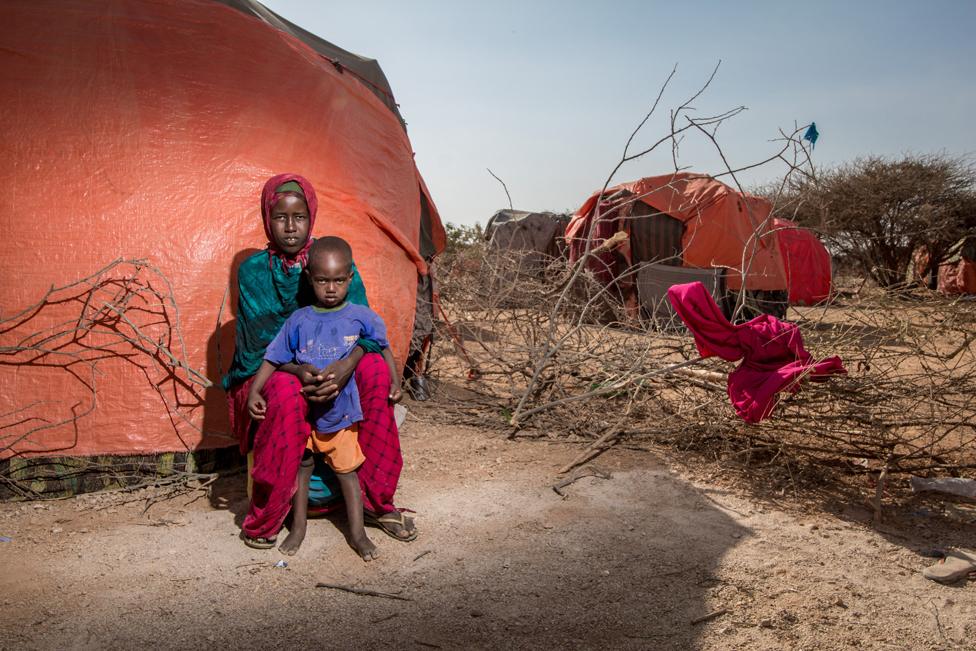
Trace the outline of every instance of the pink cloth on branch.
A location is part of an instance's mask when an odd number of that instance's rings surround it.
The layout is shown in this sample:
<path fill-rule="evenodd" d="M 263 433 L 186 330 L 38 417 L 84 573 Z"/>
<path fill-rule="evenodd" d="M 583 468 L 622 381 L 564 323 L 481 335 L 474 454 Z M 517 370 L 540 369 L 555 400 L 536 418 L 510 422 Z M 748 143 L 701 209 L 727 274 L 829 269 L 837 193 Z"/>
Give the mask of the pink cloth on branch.
<path fill-rule="evenodd" d="M 770 415 L 776 403 L 776 394 L 784 390 L 795 393 L 799 388 L 799 381 L 807 377 L 814 379 L 846 372 L 840 358 L 836 356 L 817 361 L 804 349 L 800 329 L 794 324 L 784 322 L 770 315 L 762 315 L 742 324 L 734 325 L 727 320 L 706 288 L 699 281 L 670 287 L 667 294 L 673 306 L 693 335 L 699 352 L 703 358 L 718 356 L 728 361 L 743 360 L 728 376 L 728 395 L 737 414 L 746 422 L 757 423 Z"/>

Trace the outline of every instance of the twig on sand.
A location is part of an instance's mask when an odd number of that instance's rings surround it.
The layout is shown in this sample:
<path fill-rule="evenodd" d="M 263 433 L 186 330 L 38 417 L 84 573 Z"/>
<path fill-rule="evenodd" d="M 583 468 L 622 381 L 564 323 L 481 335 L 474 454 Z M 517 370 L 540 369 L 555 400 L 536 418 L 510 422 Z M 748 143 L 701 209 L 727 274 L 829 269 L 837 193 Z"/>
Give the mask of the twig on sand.
<path fill-rule="evenodd" d="M 598 439 L 591 444 L 571 462 L 560 469 L 557 473 L 561 475 L 588 461 L 598 454 L 601 453 L 613 445 L 622 430 L 618 425 L 610 428 Z"/>
<path fill-rule="evenodd" d="M 415 557 L 414 556 L 413 562 L 415 562 L 420 559 L 429 554 L 432 553 L 432 550 L 427 550 L 422 552 Z"/>
<path fill-rule="evenodd" d="M 399 615 L 398 611 L 391 614 L 383 617 L 373 619 L 369 622 L 372 624 L 376 624 L 391 620 Z"/>
<path fill-rule="evenodd" d="M 590 464 L 589 466 L 581 468 L 570 476 L 561 480 L 552 486 L 554 492 L 564 498 L 568 497 L 562 490 L 562 489 L 585 477 L 596 477 L 607 480 L 612 478 L 612 474 Z"/>
<path fill-rule="evenodd" d="M 938 632 L 943 641 L 943 643 L 948 645 L 948 640 L 946 634 L 945 629 L 941 621 L 938 608 L 934 602 L 930 598 L 929 603 L 932 607 Z"/>
<path fill-rule="evenodd" d="M 371 590 L 320 582 L 316 584 L 316 588 L 325 588 L 338 590 L 364 596 L 370 596 L 405 601 L 412 601 L 411 598 L 389 593 L 380 592 Z"/>
<path fill-rule="evenodd" d="M 707 622 L 717 618 L 730 612 L 728 609 L 721 609 L 712 612 L 700 617 L 691 620 L 690 625 L 694 626 L 695 625 Z"/>
<path fill-rule="evenodd" d="M 182 522 L 165 519 L 161 519 L 159 520 L 133 523 L 137 526 L 158 527 L 181 526 L 185 526 L 186 522 Z"/>

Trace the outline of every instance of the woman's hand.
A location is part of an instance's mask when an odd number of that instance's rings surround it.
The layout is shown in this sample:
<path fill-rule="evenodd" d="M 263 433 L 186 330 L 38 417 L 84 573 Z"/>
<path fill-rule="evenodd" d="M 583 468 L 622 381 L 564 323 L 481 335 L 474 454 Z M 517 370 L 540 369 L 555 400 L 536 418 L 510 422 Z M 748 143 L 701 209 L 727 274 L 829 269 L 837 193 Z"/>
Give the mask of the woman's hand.
<path fill-rule="evenodd" d="M 381 352 L 388 369 L 391 381 L 390 390 L 388 396 L 389 401 L 393 404 L 398 403 L 402 397 L 402 389 L 401 391 L 402 381 L 397 366 L 391 350 L 388 346 Z"/>
<path fill-rule="evenodd" d="M 332 363 L 317 373 L 321 380 L 303 387 L 302 391 L 310 402 L 324 402 L 334 399 L 345 386 L 353 374 L 362 354 L 358 354 L 354 351 L 350 356 Z M 357 346 L 357 351 L 362 351 Z"/>
<path fill-rule="evenodd" d="M 397 376 L 391 382 L 391 386 L 390 391 L 388 397 L 391 403 L 395 404 L 400 402 L 402 398 L 401 382 Z"/>
<path fill-rule="evenodd" d="M 252 392 L 248 396 L 247 407 L 251 418 L 259 421 L 265 419 L 266 409 L 266 403 L 260 393 Z"/>

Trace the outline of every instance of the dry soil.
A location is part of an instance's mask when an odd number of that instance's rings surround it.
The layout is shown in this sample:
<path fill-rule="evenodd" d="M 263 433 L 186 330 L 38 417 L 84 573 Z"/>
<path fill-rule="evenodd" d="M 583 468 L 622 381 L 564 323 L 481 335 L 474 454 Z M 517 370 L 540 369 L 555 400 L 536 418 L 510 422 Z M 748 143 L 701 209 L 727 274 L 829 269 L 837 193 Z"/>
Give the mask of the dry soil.
<path fill-rule="evenodd" d="M 919 571 L 932 561 L 917 552 L 941 541 L 924 523 L 903 519 L 880 530 L 869 525 L 869 511 L 857 506 L 840 513 L 776 506 L 687 469 L 661 453 L 613 448 L 593 463 L 613 475 L 611 479 L 585 478 L 566 488 L 563 499 L 551 489 L 557 469 L 580 452 L 575 445 L 509 441 L 482 430 L 435 425 L 415 408 L 401 433 L 406 462 L 398 502 L 416 511 L 421 536 L 407 545 L 370 530 L 382 553 L 381 560 L 364 565 L 345 543 L 343 518 L 313 520 L 305 545 L 295 558 L 243 546 L 237 529 L 246 505 L 242 474 L 219 480 L 211 496 L 187 494 L 144 510 L 145 500 L 121 503 L 135 495 L 90 495 L 57 502 L 0 504 L 0 534 L 13 539 L 0 545 L 0 646 L 4 649 L 56 649 L 367 648 L 900 649 L 976 648 L 976 582 L 942 586 L 924 579 Z M 364 596 L 316 586 L 321 582 L 373 590 L 397 597 Z M 972 535 L 973 524 L 957 524 L 955 541 Z"/>

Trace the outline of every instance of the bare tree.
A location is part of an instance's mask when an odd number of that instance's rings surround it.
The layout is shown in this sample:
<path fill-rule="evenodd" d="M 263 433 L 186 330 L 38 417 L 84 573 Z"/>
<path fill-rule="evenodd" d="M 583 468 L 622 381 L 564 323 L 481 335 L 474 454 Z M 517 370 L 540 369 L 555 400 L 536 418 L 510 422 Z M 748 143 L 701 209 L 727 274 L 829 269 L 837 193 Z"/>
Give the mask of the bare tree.
<path fill-rule="evenodd" d="M 897 161 L 876 157 L 864 158 L 822 173 L 818 179 L 799 178 L 790 190 L 795 206 L 794 214 L 797 221 L 820 232 L 826 238 L 835 255 L 845 258 L 882 287 L 896 287 L 903 282 L 914 252 L 921 247 L 927 253 L 925 275 L 934 270 L 943 259 L 948 248 L 970 228 L 976 227 L 976 171 L 968 160 L 939 154 L 907 156 Z"/>

